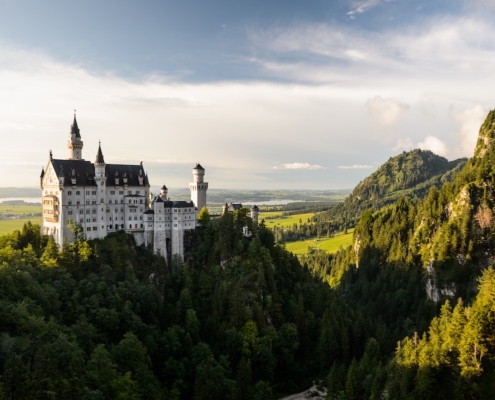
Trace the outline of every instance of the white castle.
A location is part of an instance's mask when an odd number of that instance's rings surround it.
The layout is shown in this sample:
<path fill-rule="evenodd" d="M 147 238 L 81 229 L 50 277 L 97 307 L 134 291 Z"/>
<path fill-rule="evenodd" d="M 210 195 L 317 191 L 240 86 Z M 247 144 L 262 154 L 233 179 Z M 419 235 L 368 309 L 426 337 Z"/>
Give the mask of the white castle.
<path fill-rule="evenodd" d="M 51 150 L 47 166 L 42 170 L 40 181 L 42 192 L 42 233 L 53 237 L 60 246 L 75 240 L 69 225 L 70 220 L 81 224 L 86 239 L 104 238 L 109 233 L 122 230 L 134 236 L 138 245 L 151 245 L 153 251 L 158 253 L 168 260 L 175 254 L 184 255 L 184 235 L 186 231 L 195 229 L 197 213 L 206 205 L 208 184 L 204 179 L 205 169 L 198 163 L 193 169 L 193 182 L 189 185 L 191 192 L 191 201 L 171 201 L 168 197 L 168 190 L 164 184 L 159 196 L 151 195 L 149 181 L 142 162 L 138 165 L 105 164 L 100 142 L 94 164 L 82 158 L 83 144 L 75 115 L 68 142 L 69 158 L 65 160 L 54 159 Z"/>

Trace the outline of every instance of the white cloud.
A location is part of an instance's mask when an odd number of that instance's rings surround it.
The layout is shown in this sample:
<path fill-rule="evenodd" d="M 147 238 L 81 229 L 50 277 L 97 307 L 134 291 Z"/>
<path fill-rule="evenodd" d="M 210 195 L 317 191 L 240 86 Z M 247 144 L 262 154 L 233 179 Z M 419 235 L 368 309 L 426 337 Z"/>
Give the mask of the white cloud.
<path fill-rule="evenodd" d="M 354 4 L 354 9 L 346 13 L 351 17 L 349 18 L 353 19 L 355 15 L 356 14 L 360 14 L 377 5 L 380 3 L 379 0 L 366 0 L 368 1 L 364 1 L 356 2 Z"/>
<path fill-rule="evenodd" d="M 397 151 L 408 151 L 414 148 L 415 146 L 412 140 L 408 137 L 409 138 L 399 138 L 397 141 L 396 146 L 392 148 L 392 150 Z"/>
<path fill-rule="evenodd" d="M 338 166 L 338 169 L 342 169 L 346 170 L 351 169 L 355 170 L 356 169 L 371 169 L 375 168 L 375 166 L 367 165 L 360 165 L 354 164 L 356 165 L 344 165 Z"/>
<path fill-rule="evenodd" d="M 307 163 L 286 163 L 288 164 L 281 164 L 280 168 L 276 166 L 272 168 L 274 169 L 296 169 L 311 170 L 326 169 L 326 168 L 316 164 L 314 165 Z"/>
<path fill-rule="evenodd" d="M 400 120 L 403 110 L 407 110 L 409 106 L 392 99 L 384 99 L 380 96 L 376 96 L 372 99 L 368 100 L 367 105 L 368 111 L 372 116 L 376 124 L 383 128 L 387 128 L 391 127 L 396 124 Z"/>
<path fill-rule="evenodd" d="M 423 150 L 429 150 L 438 155 L 443 156 L 447 156 L 448 150 L 448 149 L 445 143 L 436 137 L 434 136 L 427 136 L 422 142 L 418 143 L 418 147 Z"/>
<path fill-rule="evenodd" d="M 487 115 L 487 111 L 482 105 L 478 104 L 473 107 L 460 112 L 452 112 L 452 117 L 461 124 L 457 135 L 460 139 L 460 145 L 455 149 L 454 154 L 460 157 L 468 157 L 472 156 L 477 140 L 480 127 Z"/>

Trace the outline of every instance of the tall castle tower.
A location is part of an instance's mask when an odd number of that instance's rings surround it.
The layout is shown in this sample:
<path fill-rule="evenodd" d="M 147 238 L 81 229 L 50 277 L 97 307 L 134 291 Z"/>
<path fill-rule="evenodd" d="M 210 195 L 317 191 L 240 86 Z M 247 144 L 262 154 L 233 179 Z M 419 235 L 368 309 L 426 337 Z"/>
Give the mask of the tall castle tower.
<path fill-rule="evenodd" d="M 94 178 L 96 185 L 96 204 L 100 206 L 96 208 L 97 214 L 97 226 L 98 237 L 103 237 L 106 235 L 105 224 L 100 221 L 106 221 L 105 207 L 106 203 L 106 183 L 107 179 L 105 171 L 106 170 L 106 166 L 101 148 L 101 143 L 99 143 L 99 147 L 97 153 L 96 159 L 94 165 L 95 173 Z"/>
<path fill-rule="evenodd" d="M 74 120 L 72 125 L 68 143 L 69 153 L 69 160 L 83 160 L 82 155 L 83 142 L 82 141 L 75 114 L 74 115 Z"/>
<path fill-rule="evenodd" d="M 208 183 L 204 181 L 205 170 L 198 162 L 193 170 L 193 182 L 189 185 L 191 193 L 191 199 L 196 207 L 198 212 L 204 207 L 206 207 L 207 201 L 207 195 Z"/>

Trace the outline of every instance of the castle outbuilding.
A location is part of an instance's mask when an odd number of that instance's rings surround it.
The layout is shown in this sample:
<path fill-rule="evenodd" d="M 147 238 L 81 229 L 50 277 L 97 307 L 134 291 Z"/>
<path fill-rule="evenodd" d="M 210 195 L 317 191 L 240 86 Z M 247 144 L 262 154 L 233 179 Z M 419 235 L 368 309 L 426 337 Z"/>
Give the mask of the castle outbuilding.
<path fill-rule="evenodd" d="M 75 114 L 68 141 L 69 159 L 54 159 L 51 150 L 47 166 L 41 171 L 40 184 L 42 192 L 42 233 L 53 237 L 56 243 L 61 246 L 74 240 L 73 234 L 69 226 L 69 220 L 80 224 L 87 239 L 103 238 L 109 233 L 122 230 L 134 236 L 138 245 L 148 245 L 156 252 L 168 259 L 175 254 L 184 255 L 184 235 L 186 231 L 195 229 L 197 213 L 207 204 L 207 195 L 208 183 L 204 182 L 205 169 L 198 163 L 193 169 L 193 181 L 190 185 L 191 201 L 173 201 L 168 198 L 168 189 L 164 184 L 159 196 L 153 196 L 150 191 L 150 183 L 142 162 L 136 165 L 116 164 L 106 164 L 100 142 L 94 163 L 84 160 L 82 154 L 83 144 Z"/>

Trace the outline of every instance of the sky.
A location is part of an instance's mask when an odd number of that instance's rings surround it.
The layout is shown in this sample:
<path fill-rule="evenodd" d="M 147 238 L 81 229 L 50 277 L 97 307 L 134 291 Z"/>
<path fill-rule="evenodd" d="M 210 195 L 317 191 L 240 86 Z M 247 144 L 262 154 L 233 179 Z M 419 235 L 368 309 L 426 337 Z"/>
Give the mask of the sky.
<path fill-rule="evenodd" d="M 237 189 L 307 189 L 322 190 L 351 188 L 391 157 L 414 148 L 428 149 L 451 160 L 472 155 L 479 128 L 489 110 L 495 108 L 495 0 L 305 0 L 113 1 L 0 0 L 0 165 L 3 171 L 0 186 L 38 186 L 41 168 L 47 165 L 49 150 L 60 160 L 68 157 L 67 142 L 75 109 L 84 145 L 83 158 L 94 161 L 100 140 L 106 163 L 143 163 L 153 185 L 188 187 L 196 161 L 204 167 L 210 188 Z"/>

